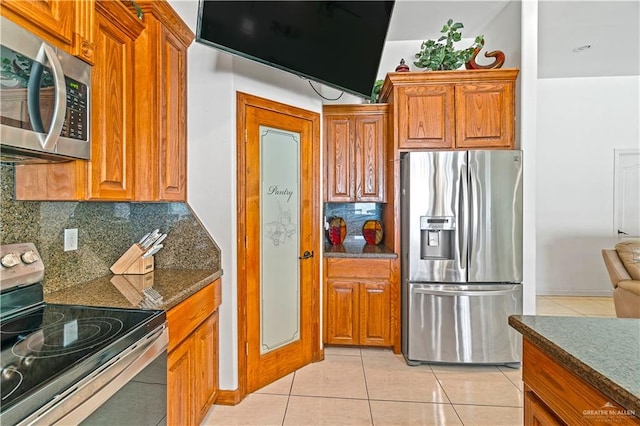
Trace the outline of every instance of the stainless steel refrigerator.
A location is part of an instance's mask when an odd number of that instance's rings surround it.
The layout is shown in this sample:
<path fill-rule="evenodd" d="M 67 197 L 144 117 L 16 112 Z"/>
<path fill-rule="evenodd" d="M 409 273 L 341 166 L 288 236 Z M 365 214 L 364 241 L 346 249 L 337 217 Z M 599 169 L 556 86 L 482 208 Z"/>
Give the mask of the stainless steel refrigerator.
<path fill-rule="evenodd" d="M 522 152 L 515 150 L 478 150 L 474 151 L 447 151 L 409 152 L 402 157 L 401 200 L 402 350 L 408 364 L 427 362 L 495 364 L 518 364 L 521 359 L 521 335 L 508 326 L 508 315 L 522 313 Z"/>

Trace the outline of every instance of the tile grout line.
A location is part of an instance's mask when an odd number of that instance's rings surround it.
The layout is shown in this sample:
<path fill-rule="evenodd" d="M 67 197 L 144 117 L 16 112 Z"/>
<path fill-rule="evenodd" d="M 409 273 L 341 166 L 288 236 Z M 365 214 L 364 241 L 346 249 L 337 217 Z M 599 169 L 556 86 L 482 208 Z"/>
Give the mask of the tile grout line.
<path fill-rule="evenodd" d="M 296 376 L 296 371 L 293 372 L 293 377 L 290 384 L 289 391 L 287 395 L 287 401 L 283 415 L 282 424 L 281 426 L 284 426 L 288 409 L 288 404 L 289 406 L 292 391 L 294 383 Z"/>
<path fill-rule="evenodd" d="M 363 375 L 364 380 L 365 384 L 365 388 L 367 397 L 367 403 L 369 408 L 369 412 L 371 423 L 372 426 L 374 425 L 373 415 L 371 405 L 371 401 L 369 393 L 366 372 L 364 364 L 364 358 L 362 354 L 362 350 L 360 350 L 360 357 Z"/>
<path fill-rule="evenodd" d="M 448 395 L 438 376 L 434 370 L 430 364 L 429 367 L 433 375 L 446 398 L 449 404 L 452 408 L 461 424 L 462 425 L 464 426 L 464 423 L 461 417 L 451 399 Z"/>

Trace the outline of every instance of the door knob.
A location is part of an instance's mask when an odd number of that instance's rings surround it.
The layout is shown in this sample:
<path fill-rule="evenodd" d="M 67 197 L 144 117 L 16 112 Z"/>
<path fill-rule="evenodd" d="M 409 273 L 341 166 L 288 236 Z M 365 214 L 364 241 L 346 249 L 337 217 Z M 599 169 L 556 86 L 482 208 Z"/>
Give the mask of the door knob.
<path fill-rule="evenodd" d="M 308 259 L 313 257 L 314 256 L 314 252 L 313 251 L 309 252 L 310 251 L 305 251 L 301 257 L 300 255 L 299 259 L 303 260 L 304 259 Z"/>

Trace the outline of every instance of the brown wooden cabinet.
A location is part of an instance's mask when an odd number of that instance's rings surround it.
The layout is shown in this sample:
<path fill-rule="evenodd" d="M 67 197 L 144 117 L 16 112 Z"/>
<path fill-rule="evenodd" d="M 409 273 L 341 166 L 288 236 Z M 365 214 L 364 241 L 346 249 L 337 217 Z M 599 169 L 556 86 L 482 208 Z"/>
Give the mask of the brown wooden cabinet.
<path fill-rule="evenodd" d="M 140 201 L 186 201 L 187 147 L 187 50 L 194 38 L 194 34 L 173 9 L 165 2 L 153 0 L 139 0 L 138 4 L 144 13 L 143 18 L 147 28 L 136 41 L 136 121 L 148 124 L 136 126 L 135 200 Z"/>
<path fill-rule="evenodd" d="M 385 144 L 387 132 L 387 105 L 372 104 L 370 105 L 328 105 L 323 108 L 325 160 L 325 202 L 385 202 Z"/>
<path fill-rule="evenodd" d="M 129 201 L 134 199 L 134 119 L 135 109 L 131 107 L 134 97 L 135 84 L 134 65 L 135 61 L 134 41 L 142 32 L 144 25 L 122 2 L 100 0 L 95 2 L 95 64 L 92 70 L 91 141 L 91 160 L 51 164 L 21 165 L 16 166 L 16 198 L 20 200 L 104 200 Z"/>
<path fill-rule="evenodd" d="M 381 92 L 381 100 L 392 105 L 392 114 L 394 118 L 394 137 L 397 150 L 425 149 L 475 149 L 494 148 L 513 149 L 515 141 L 515 82 L 518 72 L 515 68 L 494 70 L 447 71 L 403 73 L 388 73 Z"/>
<path fill-rule="evenodd" d="M 392 279 L 390 259 L 338 258 L 325 258 L 325 312 L 324 344 L 333 344 L 377 346 L 392 346 L 391 330 L 392 318 Z"/>
<path fill-rule="evenodd" d="M 535 393 L 525 386 L 524 399 L 524 409 L 525 415 L 524 424 L 531 426 L 559 426 L 566 425 L 555 414 L 554 412 L 537 397 Z"/>
<path fill-rule="evenodd" d="M 132 200 L 134 193 L 134 112 L 130 105 L 134 98 L 135 82 L 134 65 L 135 61 L 134 42 L 144 28 L 123 4 L 118 2 L 98 1 L 96 5 L 96 18 L 95 39 L 96 43 L 95 65 L 92 71 L 92 81 L 91 130 L 92 140 L 91 161 L 87 164 L 86 199 Z"/>
<path fill-rule="evenodd" d="M 48 42 L 90 63 L 93 62 L 94 49 L 93 40 L 93 28 L 94 0 L 73 1 L 63 0 L 45 0 L 37 1 L 15 0 L 2 0 L 1 5 L 2 15 L 32 32 Z"/>
<path fill-rule="evenodd" d="M 193 34 L 167 2 L 143 0 L 137 2 L 143 11 L 143 20 L 138 19 L 132 7 L 127 3 L 104 0 L 95 0 L 95 64 L 92 71 L 92 140 L 91 161 L 77 161 L 53 164 L 16 166 L 16 199 L 21 200 L 163 201 L 186 201 L 186 161 L 187 49 L 193 39 Z"/>
<path fill-rule="evenodd" d="M 221 302 L 221 280 L 220 278 L 168 311 L 167 318 L 170 339 L 168 350 L 168 381 L 167 404 L 168 410 L 167 425 L 199 425 L 216 399 L 219 391 L 218 386 L 218 307 Z"/>
<path fill-rule="evenodd" d="M 640 420 L 637 413 L 626 409 L 561 364 L 541 349 L 528 338 L 523 338 L 523 347 L 522 378 L 525 386 L 524 399 L 524 426 L 543 425 L 547 426 L 551 425 L 606 424 L 636 425 L 640 424 Z"/>

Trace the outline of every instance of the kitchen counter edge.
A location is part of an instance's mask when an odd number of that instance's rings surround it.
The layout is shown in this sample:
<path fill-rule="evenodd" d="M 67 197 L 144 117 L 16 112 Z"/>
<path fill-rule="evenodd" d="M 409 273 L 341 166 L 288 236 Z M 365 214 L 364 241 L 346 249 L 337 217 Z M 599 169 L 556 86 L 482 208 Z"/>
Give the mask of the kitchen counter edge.
<path fill-rule="evenodd" d="M 44 295 L 46 303 L 93 306 L 132 309 L 156 309 L 169 310 L 200 290 L 224 275 L 222 270 L 193 270 L 171 269 L 157 269 L 149 274 L 154 274 L 151 287 L 158 291 L 162 297 L 162 301 L 155 306 L 142 308 L 134 302 L 137 290 L 135 281 L 146 277 L 142 275 L 133 276 L 129 275 L 109 275 Z M 122 277 L 133 280 L 131 288 L 127 288 L 127 295 L 112 281 L 112 277 Z"/>
<path fill-rule="evenodd" d="M 579 354 L 575 355 L 571 353 L 561 344 L 553 341 L 551 336 L 548 337 L 537 331 L 534 324 L 526 324 L 527 320 L 534 320 L 540 316 L 511 315 L 508 320 L 509 325 L 541 349 L 547 355 L 603 394 L 611 398 L 626 408 L 636 411 L 640 410 L 640 397 L 624 387 L 606 374 L 598 370 L 598 366 L 591 365 L 579 358 Z M 593 345 L 593 341 L 584 343 Z M 604 319 L 617 319 L 615 318 L 601 318 Z M 566 327 L 563 332 L 567 333 Z M 563 324 L 558 324 L 559 328 Z"/>

